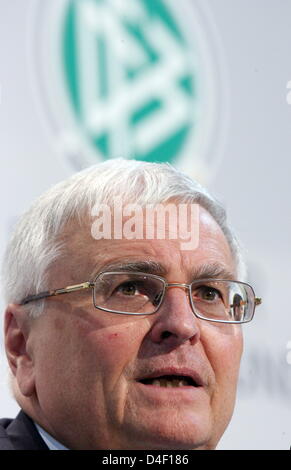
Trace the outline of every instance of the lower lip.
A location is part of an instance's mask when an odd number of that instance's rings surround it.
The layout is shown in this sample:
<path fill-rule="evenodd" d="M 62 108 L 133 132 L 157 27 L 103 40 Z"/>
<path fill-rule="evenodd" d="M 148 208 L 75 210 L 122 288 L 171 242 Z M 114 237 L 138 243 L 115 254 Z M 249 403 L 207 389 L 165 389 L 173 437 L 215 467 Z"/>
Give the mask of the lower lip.
<path fill-rule="evenodd" d="M 175 400 L 179 401 L 188 402 L 186 401 L 192 402 L 202 398 L 206 396 L 206 392 L 204 387 L 200 386 L 196 387 L 192 386 L 170 387 L 164 387 L 156 385 L 144 384 L 140 382 L 136 382 L 139 392 L 144 394 L 149 399 L 155 402 L 165 401 L 166 400 L 171 402 Z"/>

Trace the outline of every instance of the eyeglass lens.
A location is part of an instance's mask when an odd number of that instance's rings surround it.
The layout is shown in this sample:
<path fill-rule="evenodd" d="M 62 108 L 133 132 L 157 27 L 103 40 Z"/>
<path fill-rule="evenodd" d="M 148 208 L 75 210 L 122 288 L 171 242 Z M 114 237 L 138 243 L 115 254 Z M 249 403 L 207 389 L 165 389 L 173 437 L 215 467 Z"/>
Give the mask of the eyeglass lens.
<path fill-rule="evenodd" d="M 164 289 L 164 282 L 158 279 L 143 275 L 128 273 L 111 274 L 103 273 L 98 279 L 95 285 L 94 294 L 94 300 L 95 306 L 117 312 L 122 312 L 142 314 L 151 314 L 157 309 Z"/>

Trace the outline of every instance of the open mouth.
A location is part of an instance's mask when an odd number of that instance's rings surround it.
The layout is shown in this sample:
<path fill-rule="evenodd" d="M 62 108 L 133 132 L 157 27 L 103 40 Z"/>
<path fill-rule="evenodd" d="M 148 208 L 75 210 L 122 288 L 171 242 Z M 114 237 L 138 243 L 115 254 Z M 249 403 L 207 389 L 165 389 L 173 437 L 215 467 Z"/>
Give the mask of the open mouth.
<path fill-rule="evenodd" d="M 139 380 L 139 382 L 143 383 L 145 385 L 149 385 L 170 388 L 175 388 L 189 386 L 195 387 L 199 387 L 199 383 L 198 385 L 191 377 L 180 375 L 182 376 L 176 375 L 163 375 L 163 376 L 147 378 Z"/>

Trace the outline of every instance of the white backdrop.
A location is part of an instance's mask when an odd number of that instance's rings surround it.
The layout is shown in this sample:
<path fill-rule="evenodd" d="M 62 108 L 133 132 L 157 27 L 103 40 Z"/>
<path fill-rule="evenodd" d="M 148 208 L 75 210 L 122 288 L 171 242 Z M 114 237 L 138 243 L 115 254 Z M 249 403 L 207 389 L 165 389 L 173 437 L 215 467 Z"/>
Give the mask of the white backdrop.
<path fill-rule="evenodd" d="M 263 297 L 263 305 L 258 309 L 256 319 L 245 327 L 245 350 L 241 371 L 237 403 L 233 419 L 219 446 L 220 449 L 289 449 L 291 442 L 291 351 L 290 262 L 291 218 L 290 214 L 291 134 L 291 108 L 287 85 L 291 78 L 291 0 L 202 0 L 213 20 L 223 53 L 229 103 L 229 119 L 224 141 L 223 154 L 215 173 L 208 183 L 209 190 L 225 204 L 231 221 L 246 248 L 250 271 L 250 280 L 259 296 Z M 0 198 L 1 202 L 0 225 L 0 258 L 3 254 L 9 232 L 16 218 L 27 208 L 31 201 L 51 185 L 70 175 L 73 170 L 60 155 L 44 122 L 40 117 L 31 72 L 28 65 L 29 47 L 27 39 L 29 35 L 28 7 L 30 2 L 21 0 L 0 0 Z M 8 389 L 5 357 L 1 338 L 0 372 L 0 416 L 14 416 L 18 409 L 11 397 Z M 199 0 L 186 0 L 197 5 Z M 2 312 L 5 307 L 1 298 Z"/>

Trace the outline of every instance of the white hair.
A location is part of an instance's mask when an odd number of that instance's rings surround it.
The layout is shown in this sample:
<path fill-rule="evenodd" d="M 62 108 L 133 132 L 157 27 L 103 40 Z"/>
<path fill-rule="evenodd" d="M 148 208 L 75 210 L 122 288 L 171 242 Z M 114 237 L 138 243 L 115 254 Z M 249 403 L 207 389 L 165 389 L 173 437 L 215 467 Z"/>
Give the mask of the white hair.
<path fill-rule="evenodd" d="M 236 238 L 226 219 L 226 213 L 220 203 L 216 200 L 198 183 L 180 172 L 169 164 L 151 163 L 141 161 L 118 159 L 113 159 L 87 168 L 53 187 L 43 194 L 21 218 L 18 223 L 8 245 L 4 258 L 2 272 L 2 280 L 6 302 L 20 303 L 26 296 L 57 287 L 48 285 L 48 274 L 50 266 L 60 257 L 65 248 L 60 241 L 62 232 L 67 223 L 76 219 L 80 221 L 91 213 L 92 207 L 96 204 L 106 204 L 110 205 L 115 197 L 121 197 L 124 204 L 133 203 L 141 205 L 165 203 L 172 200 L 182 203 L 197 203 L 206 209 L 213 217 L 221 228 L 228 242 L 237 266 L 237 274 L 240 280 L 245 280 L 246 271 L 240 247 Z M 31 316 L 36 316 L 42 312 L 45 301 L 38 301 L 28 305 Z"/>

